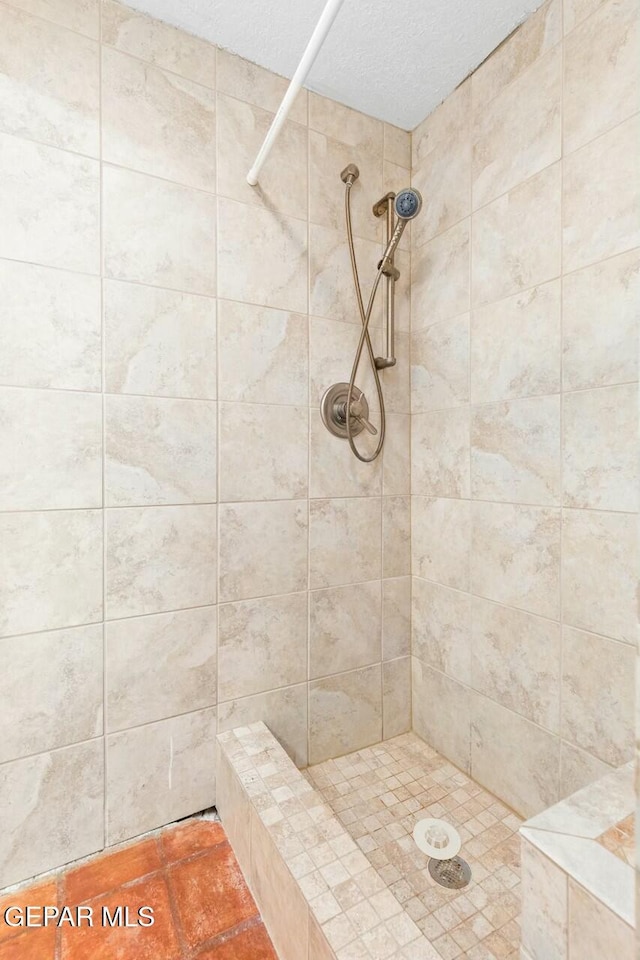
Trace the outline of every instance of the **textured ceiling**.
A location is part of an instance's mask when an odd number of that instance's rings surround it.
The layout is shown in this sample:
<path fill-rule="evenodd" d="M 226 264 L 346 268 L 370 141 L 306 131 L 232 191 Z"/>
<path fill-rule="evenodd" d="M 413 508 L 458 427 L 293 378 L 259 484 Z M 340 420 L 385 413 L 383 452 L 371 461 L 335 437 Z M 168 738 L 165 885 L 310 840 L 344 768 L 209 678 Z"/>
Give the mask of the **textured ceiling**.
<path fill-rule="evenodd" d="M 367 113 L 407 129 L 412 129 L 466 77 L 511 31 L 540 5 L 541 0 L 345 0 L 307 81 L 306 87 Z M 293 74 L 326 0 L 133 0 L 129 5 L 208 40 L 289 78 Z"/>

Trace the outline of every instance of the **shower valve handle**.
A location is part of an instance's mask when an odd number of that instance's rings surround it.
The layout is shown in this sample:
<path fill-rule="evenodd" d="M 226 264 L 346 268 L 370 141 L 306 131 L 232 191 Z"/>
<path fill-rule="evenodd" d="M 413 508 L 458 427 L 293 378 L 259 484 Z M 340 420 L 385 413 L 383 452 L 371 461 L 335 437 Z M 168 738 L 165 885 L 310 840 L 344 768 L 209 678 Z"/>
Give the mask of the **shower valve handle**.
<path fill-rule="evenodd" d="M 363 408 L 361 401 L 358 399 L 352 401 L 350 411 L 351 415 L 356 421 L 360 422 L 371 435 L 377 435 L 377 430 L 374 426 L 368 419 Z"/>

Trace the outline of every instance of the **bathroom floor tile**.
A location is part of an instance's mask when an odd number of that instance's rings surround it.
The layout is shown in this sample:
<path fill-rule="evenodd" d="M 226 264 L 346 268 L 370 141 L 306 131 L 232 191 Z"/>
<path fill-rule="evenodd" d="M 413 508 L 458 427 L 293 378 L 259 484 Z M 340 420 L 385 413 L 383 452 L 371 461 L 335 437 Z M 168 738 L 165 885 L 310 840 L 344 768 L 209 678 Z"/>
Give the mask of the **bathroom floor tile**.
<path fill-rule="evenodd" d="M 277 956 L 262 922 L 250 927 L 242 930 L 231 937 L 197 954 L 195 960 L 277 960 Z"/>
<path fill-rule="evenodd" d="M 212 848 L 226 841 L 226 836 L 221 823 L 207 820 L 191 820 L 186 823 L 162 834 L 161 839 L 161 844 L 164 856 L 168 862 L 174 862 L 185 859 L 208 848 Z"/>
<path fill-rule="evenodd" d="M 53 927 L 44 929 L 31 929 L 17 936 L 0 943 L 0 960 L 47 960 L 54 957 L 56 938 L 56 931 Z"/>
<path fill-rule="evenodd" d="M 72 905 L 80 904 L 111 891 L 124 884 L 158 871 L 162 866 L 156 840 L 150 839 L 129 846 L 117 852 L 94 859 L 66 873 L 64 885 L 64 899 L 66 904 Z"/>
<path fill-rule="evenodd" d="M 0 897 L 0 918 L 3 918 L 8 907 L 16 907 L 22 909 L 28 905 L 48 905 L 55 906 L 58 902 L 57 886 L 55 880 L 23 889 L 17 892 Z M 0 921 L 0 957 L 4 960 L 6 959 L 1 949 L 2 945 L 6 940 L 14 938 L 24 933 L 23 928 L 10 926 Z"/>

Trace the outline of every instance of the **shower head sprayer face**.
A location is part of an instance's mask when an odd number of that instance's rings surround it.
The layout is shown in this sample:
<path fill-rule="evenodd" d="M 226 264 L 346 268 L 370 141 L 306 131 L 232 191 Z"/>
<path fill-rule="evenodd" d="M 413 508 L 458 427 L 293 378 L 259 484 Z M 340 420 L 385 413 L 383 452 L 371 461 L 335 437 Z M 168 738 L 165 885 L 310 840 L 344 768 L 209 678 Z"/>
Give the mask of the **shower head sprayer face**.
<path fill-rule="evenodd" d="M 410 220 L 417 216 L 421 209 L 422 205 L 422 198 L 420 192 L 412 188 L 405 188 L 396 195 L 395 202 L 395 210 L 397 217 L 403 220 Z"/>

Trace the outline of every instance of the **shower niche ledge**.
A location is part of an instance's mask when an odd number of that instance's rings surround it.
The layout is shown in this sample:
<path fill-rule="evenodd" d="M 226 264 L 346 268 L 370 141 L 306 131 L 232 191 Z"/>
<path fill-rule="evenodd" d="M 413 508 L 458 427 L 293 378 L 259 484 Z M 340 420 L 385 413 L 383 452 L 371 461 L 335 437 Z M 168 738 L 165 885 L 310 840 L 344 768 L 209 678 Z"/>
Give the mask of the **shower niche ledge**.
<path fill-rule="evenodd" d="M 630 762 L 527 821 L 520 829 L 522 848 L 522 941 L 521 960 L 603 960 L 610 957 L 619 960 L 635 960 L 634 908 L 635 890 L 635 822 L 634 763 Z"/>

